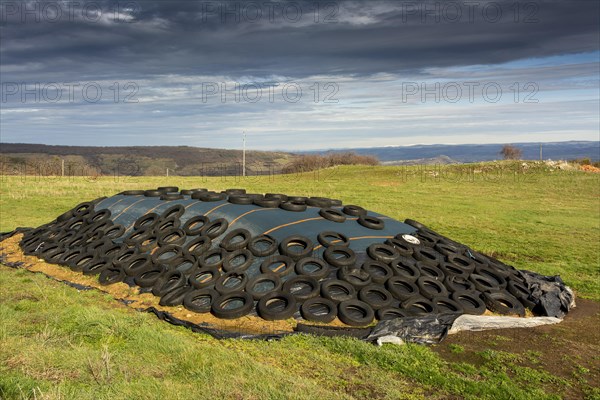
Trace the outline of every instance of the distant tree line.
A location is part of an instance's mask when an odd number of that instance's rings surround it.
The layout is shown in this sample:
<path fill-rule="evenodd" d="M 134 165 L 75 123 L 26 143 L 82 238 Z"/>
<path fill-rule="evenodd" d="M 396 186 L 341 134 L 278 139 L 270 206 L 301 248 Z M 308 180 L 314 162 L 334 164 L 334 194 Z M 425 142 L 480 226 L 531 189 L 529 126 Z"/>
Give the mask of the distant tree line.
<path fill-rule="evenodd" d="M 378 165 L 379 161 L 376 157 L 367 155 L 360 155 L 353 152 L 346 152 L 342 153 L 332 153 L 320 155 L 303 155 L 299 156 L 285 166 L 283 173 L 294 173 L 310 171 L 341 165 L 367 165 L 371 166 Z"/>

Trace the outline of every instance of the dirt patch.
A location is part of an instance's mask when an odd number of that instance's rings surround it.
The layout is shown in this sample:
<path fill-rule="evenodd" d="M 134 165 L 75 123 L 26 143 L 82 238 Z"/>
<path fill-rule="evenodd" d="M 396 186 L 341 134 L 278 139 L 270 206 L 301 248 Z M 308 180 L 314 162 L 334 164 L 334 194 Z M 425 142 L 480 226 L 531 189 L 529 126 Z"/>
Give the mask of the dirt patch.
<path fill-rule="evenodd" d="M 462 332 L 450 336 L 441 344 L 432 348 L 444 359 L 450 362 L 463 362 L 478 366 L 482 365 L 485 360 L 480 353 L 491 350 L 513 353 L 519 356 L 519 365 L 544 370 L 557 377 L 566 379 L 576 384 L 561 396 L 567 399 L 584 398 L 583 385 L 600 387 L 600 303 L 591 300 L 577 299 L 577 307 L 571 310 L 562 323 L 524 329 L 507 329 L 478 332 Z"/>

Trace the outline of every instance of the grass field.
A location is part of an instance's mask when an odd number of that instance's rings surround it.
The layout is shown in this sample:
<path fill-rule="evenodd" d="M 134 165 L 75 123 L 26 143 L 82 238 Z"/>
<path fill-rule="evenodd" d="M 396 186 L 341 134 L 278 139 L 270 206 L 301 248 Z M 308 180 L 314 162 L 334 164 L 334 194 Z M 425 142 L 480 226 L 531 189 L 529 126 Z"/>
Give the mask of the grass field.
<path fill-rule="evenodd" d="M 558 398 L 599 397 L 600 349 L 597 343 L 578 343 L 576 339 L 563 343 L 574 356 L 559 372 L 540 361 L 536 354 L 502 345 L 504 338 L 484 350 L 469 349 L 469 344 L 445 344 L 429 347 L 415 345 L 378 347 L 351 339 L 332 339 L 298 336 L 275 342 L 218 340 L 166 324 L 149 315 L 133 312 L 102 293 L 78 290 L 28 272 L 0 266 L 0 395 L 4 398 L 102 398 L 232 398 L 236 399 L 421 398 Z M 158 177 L 154 178 L 106 177 L 97 179 L 40 177 L 1 177 L 0 232 L 20 226 L 38 226 L 82 201 L 128 189 L 175 185 L 186 188 L 204 187 L 216 190 L 240 186 L 252 191 L 335 197 L 398 219 L 413 218 L 450 237 L 519 267 L 546 274 L 558 274 L 584 298 L 600 301 L 599 263 L 600 229 L 600 175 L 534 168 L 525 170 L 513 164 L 485 165 L 442 170 L 432 167 L 341 167 L 294 176 L 199 178 Z M 468 359 L 448 357 L 444 354 L 472 354 Z M 591 326 L 599 320 L 595 314 Z"/>

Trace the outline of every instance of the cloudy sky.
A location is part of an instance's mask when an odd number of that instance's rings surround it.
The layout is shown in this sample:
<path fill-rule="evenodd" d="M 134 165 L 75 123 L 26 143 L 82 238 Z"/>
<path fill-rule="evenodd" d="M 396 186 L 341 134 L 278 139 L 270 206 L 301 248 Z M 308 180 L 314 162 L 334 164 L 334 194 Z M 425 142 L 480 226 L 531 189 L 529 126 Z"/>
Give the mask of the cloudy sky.
<path fill-rule="evenodd" d="M 599 140 L 600 77 L 600 2 L 595 0 L 537 1 L 305 1 L 237 2 L 199 1 L 0 1 L 1 142 L 83 145 L 186 145 L 208 147 L 240 148 L 243 131 L 248 135 L 248 148 L 289 150 L 443 143 L 498 143 L 540 141 Z"/>

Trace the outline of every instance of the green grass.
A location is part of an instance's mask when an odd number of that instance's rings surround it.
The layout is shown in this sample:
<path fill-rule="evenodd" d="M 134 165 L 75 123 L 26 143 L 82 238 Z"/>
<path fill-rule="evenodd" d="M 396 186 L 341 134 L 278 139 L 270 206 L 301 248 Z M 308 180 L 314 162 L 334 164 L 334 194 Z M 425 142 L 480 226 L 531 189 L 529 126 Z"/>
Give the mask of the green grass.
<path fill-rule="evenodd" d="M 559 398 L 576 386 L 591 399 L 599 395 L 598 388 L 590 386 L 586 367 L 574 371 L 571 378 L 556 376 L 537 363 L 538 354 L 504 352 L 496 349 L 477 353 L 474 360 L 447 362 L 430 347 L 415 345 L 377 347 L 354 339 L 295 336 L 274 342 L 219 340 L 165 323 L 151 315 L 132 311 L 107 295 L 96 291 L 80 291 L 37 274 L 0 266 L 0 398 L 103 399 L 205 398 L 210 399 L 358 399 L 445 398 L 449 397 L 534 399 Z M 513 175 L 511 165 L 502 164 L 503 175 L 467 171 L 461 180 L 435 177 L 427 171 L 394 167 L 341 167 L 298 176 L 249 177 L 245 180 L 230 178 L 145 178 L 107 177 L 96 180 L 40 177 L 2 177 L 0 189 L 0 231 L 7 231 L 19 226 L 38 226 L 83 201 L 127 189 L 172 185 L 211 188 L 244 187 L 252 191 L 335 197 L 399 219 L 412 218 L 472 247 L 524 268 L 547 274 L 559 274 L 581 296 L 599 300 L 600 187 L 598 175 L 575 172 L 537 170 Z M 461 357 L 469 348 L 455 345 L 452 352 Z"/>

